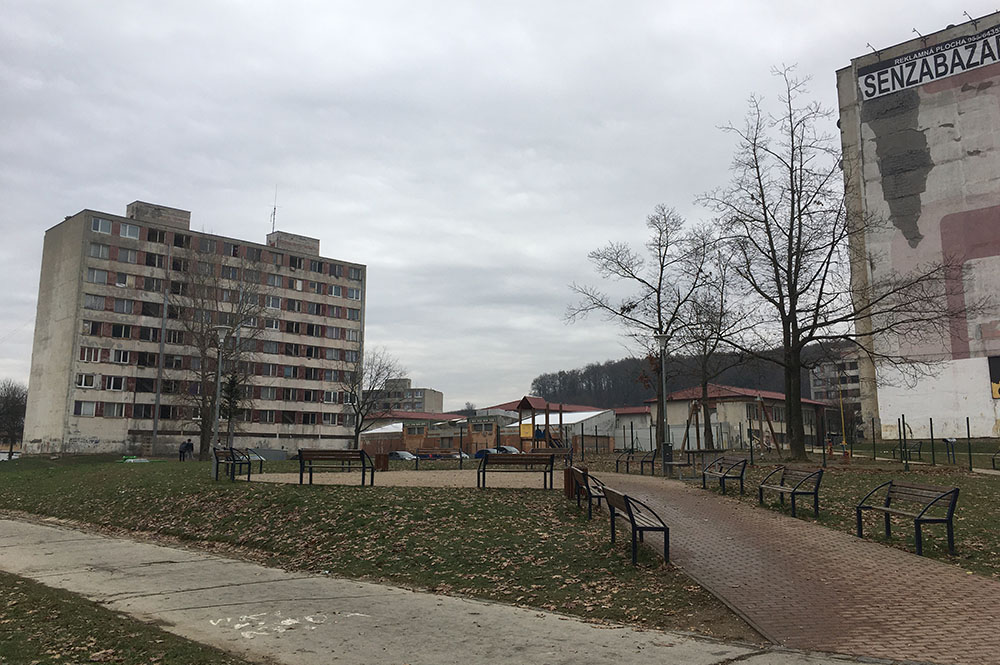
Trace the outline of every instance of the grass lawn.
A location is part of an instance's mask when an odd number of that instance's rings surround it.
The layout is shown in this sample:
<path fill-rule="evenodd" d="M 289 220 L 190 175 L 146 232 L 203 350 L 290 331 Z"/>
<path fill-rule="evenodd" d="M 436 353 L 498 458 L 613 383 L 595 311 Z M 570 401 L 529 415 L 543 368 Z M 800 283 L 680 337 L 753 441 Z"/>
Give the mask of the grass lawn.
<path fill-rule="evenodd" d="M 250 665 L 251 662 L 185 639 L 152 626 L 119 614 L 69 592 L 51 588 L 30 580 L 0 572 L 0 664 L 35 665 L 66 663 L 102 662 L 120 665 Z"/>
<path fill-rule="evenodd" d="M 640 565 L 633 568 L 625 541 L 611 547 L 607 519 L 590 520 L 559 492 L 530 489 L 439 489 L 403 487 L 309 486 L 210 481 L 208 464 L 168 462 L 148 464 L 119 464 L 105 460 L 66 457 L 57 460 L 26 458 L 0 466 L 0 505 L 14 510 L 71 520 L 105 529 L 167 537 L 282 567 L 472 596 L 603 620 L 669 629 L 689 630 L 728 639 L 757 641 L 761 638 L 711 595 L 647 549 L 640 554 Z"/>
<path fill-rule="evenodd" d="M 811 498 L 804 497 L 798 505 L 798 517 L 852 534 L 856 532 L 855 507 L 869 491 L 887 480 L 896 479 L 920 484 L 961 488 L 954 519 L 956 546 L 956 556 L 948 555 L 945 526 L 925 524 L 923 537 L 924 555 L 984 576 L 1000 577 L 1000 476 L 971 473 L 953 465 L 911 465 L 907 472 L 899 462 L 879 461 L 856 457 L 848 465 L 838 456 L 828 460 L 820 491 L 820 516 L 817 521 L 812 517 Z M 893 540 L 885 542 L 881 514 L 865 511 L 864 536 L 914 553 L 912 519 L 893 517 Z M 757 506 L 757 487 L 761 479 L 781 462 L 777 454 L 773 454 L 766 460 L 746 469 L 746 495 L 730 490 L 727 497 Z M 615 455 L 590 456 L 585 465 L 600 478 L 600 471 L 613 472 Z M 774 492 L 766 492 L 765 499 L 768 509 L 790 511 L 788 498 L 782 509 Z M 802 468 L 819 468 L 822 457 L 814 453 L 809 464 L 792 464 Z M 700 475 L 685 469 L 689 483 L 700 485 Z M 718 480 L 709 479 L 709 488 L 718 494 Z"/>

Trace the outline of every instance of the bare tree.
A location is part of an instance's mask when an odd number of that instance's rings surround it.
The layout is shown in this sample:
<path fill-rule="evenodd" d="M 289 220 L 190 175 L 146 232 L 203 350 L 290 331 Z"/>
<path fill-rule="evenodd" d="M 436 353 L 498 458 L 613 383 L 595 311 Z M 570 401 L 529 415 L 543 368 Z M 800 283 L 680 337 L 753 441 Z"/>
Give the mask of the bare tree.
<path fill-rule="evenodd" d="M 698 264 L 705 256 L 704 247 L 692 236 L 684 231 L 684 220 L 673 210 L 659 204 L 647 218 L 646 224 L 651 233 L 642 253 L 625 243 L 612 242 L 600 249 L 590 252 L 588 257 L 601 278 L 625 283 L 631 293 L 616 299 L 600 288 L 573 283 L 570 288 L 581 300 L 567 309 L 567 318 L 571 323 L 594 312 L 624 327 L 626 336 L 644 350 L 646 356 L 659 357 L 661 353 L 657 337 L 664 341 L 664 355 L 671 355 L 683 346 L 679 333 L 687 324 L 684 314 L 686 307 L 698 290 L 704 276 Z M 657 429 L 660 442 L 665 441 L 665 399 L 662 376 L 656 384 L 659 423 Z"/>
<path fill-rule="evenodd" d="M 27 397 L 27 387 L 23 384 L 12 379 L 7 378 L 0 380 L 0 440 L 8 444 L 8 459 L 12 457 L 14 444 L 20 442 L 23 436 L 24 420 Z"/>
<path fill-rule="evenodd" d="M 729 261 L 742 286 L 748 326 L 726 340 L 741 350 L 778 364 L 784 369 L 788 436 L 793 459 L 806 458 L 801 381 L 804 348 L 814 342 L 846 340 L 875 361 L 916 369 L 922 362 L 902 352 L 886 352 L 906 345 L 872 344 L 878 336 L 927 340 L 948 334 L 948 322 L 959 313 L 946 295 L 957 287 L 945 278 L 955 267 L 947 264 L 928 264 L 865 284 L 851 278 L 851 264 L 882 260 L 875 256 L 862 254 L 864 236 L 885 222 L 847 216 L 841 169 L 853 167 L 840 159 L 839 141 L 821 129 L 829 124 L 830 113 L 816 103 L 804 101 L 807 81 L 796 79 L 791 67 L 773 71 L 784 84 L 777 113 L 769 114 L 759 97 L 751 97 L 745 124 L 723 128 L 738 138 L 731 183 L 702 197 L 702 201 L 715 211 L 725 239 Z M 783 350 L 777 358 L 764 351 L 777 345 Z M 978 307 L 967 302 L 964 311 Z M 862 323 L 872 321 L 870 329 Z"/>
<path fill-rule="evenodd" d="M 360 435 L 372 427 L 378 419 L 386 417 L 389 411 L 385 398 L 387 382 L 404 377 L 405 371 L 394 356 L 383 347 L 368 349 L 354 361 L 349 363 L 349 369 L 346 373 L 345 402 L 350 406 L 353 423 L 353 444 L 355 449 L 360 448 Z"/>
<path fill-rule="evenodd" d="M 195 348 L 195 354 L 187 371 L 188 379 L 187 388 L 182 394 L 182 400 L 188 406 L 199 433 L 199 460 L 209 459 L 216 414 L 216 386 L 226 382 L 229 408 L 223 412 L 220 398 L 219 415 L 226 416 L 230 439 L 239 413 L 250 406 L 250 377 L 254 374 L 253 361 L 255 347 L 264 330 L 264 299 L 267 295 L 261 285 L 261 274 L 255 264 L 245 261 L 226 266 L 230 271 L 225 279 L 217 272 L 221 267 L 207 261 L 188 267 L 184 274 L 172 273 L 171 293 L 168 318 L 180 321 L 188 343 Z"/>

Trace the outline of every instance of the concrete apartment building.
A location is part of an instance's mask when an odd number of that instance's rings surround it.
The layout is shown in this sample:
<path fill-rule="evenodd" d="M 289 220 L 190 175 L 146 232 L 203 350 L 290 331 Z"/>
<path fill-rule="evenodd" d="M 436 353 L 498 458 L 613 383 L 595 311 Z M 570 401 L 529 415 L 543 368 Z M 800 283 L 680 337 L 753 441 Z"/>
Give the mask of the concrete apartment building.
<path fill-rule="evenodd" d="M 376 405 L 376 410 L 439 413 L 443 411 L 443 392 L 427 388 L 413 388 L 411 379 L 405 378 L 386 380 L 385 388 Z"/>
<path fill-rule="evenodd" d="M 158 452 L 175 451 L 182 438 L 198 441 L 199 415 L 191 400 L 205 385 L 196 375 L 206 361 L 214 364 L 217 350 L 199 350 L 189 324 L 193 318 L 221 329 L 232 320 L 230 302 L 238 298 L 253 301 L 254 311 L 246 326 L 229 326 L 247 352 L 238 357 L 246 385 L 242 410 L 234 418 L 234 444 L 267 448 L 346 447 L 351 438 L 353 417 L 345 400 L 346 379 L 360 357 L 364 335 L 365 265 L 320 257 L 320 240 L 278 231 L 268 234 L 264 244 L 191 231 L 188 211 L 135 201 L 127 206 L 125 217 L 84 209 L 45 233 L 23 445 L 26 453 L 69 452 L 82 453 L 147 451 L 156 420 Z M 215 306 L 201 309 L 191 308 L 192 293 L 213 293 Z"/>
<path fill-rule="evenodd" d="M 994 13 L 858 57 L 837 73 L 844 170 L 849 222 L 865 225 L 865 233 L 852 237 L 852 282 L 859 293 L 926 265 L 959 262 L 948 270 L 943 289 L 949 308 L 958 311 L 986 295 L 995 296 L 1000 285 L 1000 150 L 996 139 L 1000 121 L 1000 13 Z M 889 363 L 872 364 L 864 354 L 859 365 L 862 417 L 868 428 L 873 420 L 883 437 L 896 438 L 898 417 L 905 414 L 911 437 L 928 437 L 932 417 L 937 436 L 965 436 L 968 416 L 973 436 L 1000 437 L 1000 307 L 995 306 L 951 319 L 943 335 L 876 335 L 872 342 L 876 356 L 899 356 L 936 363 L 932 374 L 919 377 L 914 386 Z M 861 322 L 857 331 L 863 334 L 892 319 Z M 912 34 L 908 23 L 899 24 L 899 34 Z"/>

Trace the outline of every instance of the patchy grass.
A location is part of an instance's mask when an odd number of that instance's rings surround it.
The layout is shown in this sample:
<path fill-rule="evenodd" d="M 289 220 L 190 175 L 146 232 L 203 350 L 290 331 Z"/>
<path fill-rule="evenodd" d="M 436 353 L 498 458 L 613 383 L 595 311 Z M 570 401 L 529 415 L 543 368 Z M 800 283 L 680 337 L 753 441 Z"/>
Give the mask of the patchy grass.
<path fill-rule="evenodd" d="M 558 492 L 521 489 L 442 489 L 394 487 L 312 486 L 211 482 L 208 463 L 113 464 L 88 459 L 58 459 L 23 459 L 0 468 L 0 505 L 34 514 L 57 517 L 112 530 L 149 533 L 223 550 L 271 565 L 465 595 L 572 614 L 591 619 L 698 632 L 728 639 L 759 641 L 759 637 L 720 602 L 646 548 L 641 552 L 639 567 L 632 567 L 627 546 L 609 544 L 607 520 L 589 520 Z"/>
<path fill-rule="evenodd" d="M 248 661 L 186 639 L 112 611 L 67 591 L 50 588 L 30 580 L 0 572 L 0 663 L 29 665 L 93 662 L 121 665 L 251 665 Z"/>
<path fill-rule="evenodd" d="M 829 459 L 820 490 L 820 517 L 813 519 L 810 498 L 802 497 L 797 514 L 800 518 L 853 534 L 856 530 L 855 507 L 868 492 L 884 482 L 894 479 L 921 484 L 960 488 L 955 517 L 956 556 L 948 555 L 945 526 L 941 525 L 926 525 L 923 530 L 923 551 L 925 555 L 985 576 L 1000 577 L 1000 488 L 1000 476 L 972 473 L 955 466 L 911 464 L 908 472 L 899 462 L 879 461 L 856 457 L 847 465 L 841 455 Z M 866 510 L 864 525 L 865 537 L 911 552 L 915 551 L 913 521 L 907 518 L 892 517 L 892 541 L 885 541 L 881 514 Z M 746 468 L 746 494 L 741 497 L 730 489 L 727 495 L 730 499 L 757 505 L 757 488 L 762 478 L 780 463 L 778 456 L 772 453 L 767 460 Z M 615 455 L 588 456 L 586 466 L 594 473 L 614 471 Z M 789 500 L 782 509 L 774 492 L 765 492 L 766 508 L 790 513 Z M 700 486 L 701 475 L 685 468 L 686 481 Z M 803 468 L 821 466 L 821 455 L 813 454 L 810 463 L 792 465 Z M 709 490 L 720 494 L 717 479 L 709 479 Z"/>

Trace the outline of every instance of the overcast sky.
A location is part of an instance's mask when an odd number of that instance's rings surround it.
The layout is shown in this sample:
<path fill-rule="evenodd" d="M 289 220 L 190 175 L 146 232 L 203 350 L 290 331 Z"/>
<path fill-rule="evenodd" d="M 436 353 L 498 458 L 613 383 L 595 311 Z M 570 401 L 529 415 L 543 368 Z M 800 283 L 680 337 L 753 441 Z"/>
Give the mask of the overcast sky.
<path fill-rule="evenodd" d="M 629 355 L 615 326 L 598 318 L 569 325 L 563 320 L 572 282 L 597 283 L 585 256 L 611 239 L 642 243 L 645 217 L 661 201 L 694 221 L 709 219 L 694 198 L 726 181 L 734 143 L 717 127 L 742 118 L 751 92 L 774 101 L 773 65 L 796 64 L 818 100 L 835 108 L 835 70 L 868 51 L 939 30 L 994 10 L 996 3 L 896 0 L 677 2 L 654 1 L 356 2 L 188 2 L 4 0 L 0 34 L 0 274 L 6 295 L 0 301 L 0 376 L 28 380 L 43 231 L 84 208 L 124 215 L 126 203 L 141 200 L 191 210 L 193 229 L 264 243 L 277 185 L 277 228 L 321 239 L 322 255 L 367 264 L 367 344 L 385 345 L 403 362 L 415 384 L 444 391 L 446 410 L 470 401 L 482 407 L 523 396 L 536 375 Z"/>

